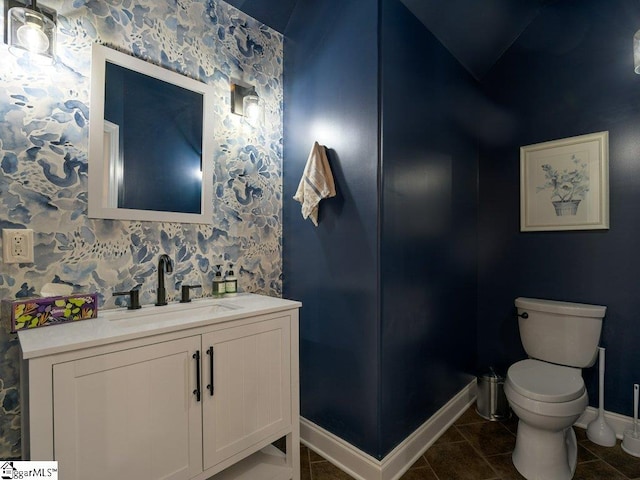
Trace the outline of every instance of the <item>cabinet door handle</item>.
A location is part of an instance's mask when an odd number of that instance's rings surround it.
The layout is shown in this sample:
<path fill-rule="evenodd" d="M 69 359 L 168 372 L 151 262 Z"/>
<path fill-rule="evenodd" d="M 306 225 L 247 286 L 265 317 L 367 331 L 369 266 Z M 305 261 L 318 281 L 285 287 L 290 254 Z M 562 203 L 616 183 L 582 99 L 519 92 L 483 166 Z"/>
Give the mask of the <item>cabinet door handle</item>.
<path fill-rule="evenodd" d="M 201 397 L 201 383 L 200 376 L 201 378 L 200 367 L 200 352 L 201 351 L 197 350 L 192 357 L 196 362 L 196 388 L 193 392 L 194 395 L 196 395 L 196 400 L 200 403 Z"/>
<path fill-rule="evenodd" d="M 207 355 L 209 355 L 210 369 L 210 382 L 208 386 L 207 384 L 207 389 L 208 389 L 210 393 L 210 397 L 214 395 L 214 352 L 213 345 L 212 347 L 211 345 L 207 351 Z"/>

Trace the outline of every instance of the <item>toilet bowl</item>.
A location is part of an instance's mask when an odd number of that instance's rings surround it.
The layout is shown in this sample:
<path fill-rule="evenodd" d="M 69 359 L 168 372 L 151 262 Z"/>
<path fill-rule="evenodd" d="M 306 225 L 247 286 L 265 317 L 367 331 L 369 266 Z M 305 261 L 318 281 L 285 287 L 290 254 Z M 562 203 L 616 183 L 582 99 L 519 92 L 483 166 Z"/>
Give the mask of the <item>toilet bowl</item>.
<path fill-rule="evenodd" d="M 592 366 L 595 361 L 606 307 L 602 306 L 526 298 L 517 298 L 515 302 L 518 314 L 518 325 L 523 346 L 529 358 L 515 363 L 509 368 L 504 388 L 505 395 L 512 409 L 519 419 L 516 442 L 512 457 L 514 466 L 527 480 L 569 480 L 573 477 L 577 461 L 577 443 L 572 425 L 585 410 L 588 404 L 588 398 L 581 372 L 582 368 Z"/>
<path fill-rule="evenodd" d="M 579 369 L 529 359 L 517 363 L 510 367 L 505 384 L 505 394 L 512 409 L 519 419 L 516 445 L 512 457 L 515 468 L 527 479 L 546 480 L 570 480 L 574 475 L 577 459 L 577 444 L 572 426 L 588 406 L 588 397 Z"/>

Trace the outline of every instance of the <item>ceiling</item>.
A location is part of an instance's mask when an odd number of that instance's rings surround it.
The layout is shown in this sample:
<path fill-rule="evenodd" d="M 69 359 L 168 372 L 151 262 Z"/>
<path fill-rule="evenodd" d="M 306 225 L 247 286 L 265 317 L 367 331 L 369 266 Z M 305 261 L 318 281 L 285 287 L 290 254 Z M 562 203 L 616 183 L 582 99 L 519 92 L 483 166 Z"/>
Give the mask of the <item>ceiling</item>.
<path fill-rule="evenodd" d="M 269 26 L 279 32 L 284 33 L 290 17 L 298 0 L 224 0 L 229 4 L 239 9 L 248 15 Z"/>
<path fill-rule="evenodd" d="M 520 35 L 539 13 L 545 4 L 553 3 L 549 0 L 401 0 L 405 5 L 476 79 L 481 79 Z"/>
<path fill-rule="evenodd" d="M 404 5 L 422 22 L 476 79 L 481 79 L 512 44 L 538 14 L 544 6 L 558 0 L 401 0 Z M 286 26 L 298 0 L 225 0 L 230 4 L 278 31 L 286 34 Z"/>

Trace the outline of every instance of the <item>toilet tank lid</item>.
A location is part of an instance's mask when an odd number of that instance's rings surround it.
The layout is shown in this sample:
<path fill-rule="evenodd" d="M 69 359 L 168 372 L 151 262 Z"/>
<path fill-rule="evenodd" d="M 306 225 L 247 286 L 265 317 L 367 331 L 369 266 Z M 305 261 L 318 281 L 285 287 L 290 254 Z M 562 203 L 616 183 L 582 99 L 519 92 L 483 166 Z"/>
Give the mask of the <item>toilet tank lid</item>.
<path fill-rule="evenodd" d="M 515 305 L 517 308 L 552 313 L 577 316 L 603 318 L 607 307 L 596 305 L 549 300 L 529 298 L 520 297 L 515 299 Z"/>

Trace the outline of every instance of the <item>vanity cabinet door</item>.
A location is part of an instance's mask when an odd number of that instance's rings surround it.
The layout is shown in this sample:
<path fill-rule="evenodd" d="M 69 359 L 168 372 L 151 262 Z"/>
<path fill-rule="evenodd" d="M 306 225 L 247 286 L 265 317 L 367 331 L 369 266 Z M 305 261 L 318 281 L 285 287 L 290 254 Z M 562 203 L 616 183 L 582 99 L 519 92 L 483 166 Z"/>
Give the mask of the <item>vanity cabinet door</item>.
<path fill-rule="evenodd" d="M 203 335 L 202 341 L 203 355 L 203 445 L 205 470 L 237 454 L 241 457 L 244 452 L 249 452 L 253 446 L 281 430 L 291 426 L 290 316 L 286 316 L 248 325 L 223 330 Z M 213 352 L 213 372 L 211 368 L 211 348 Z M 208 387 L 213 377 L 213 391 Z"/>
<path fill-rule="evenodd" d="M 200 335 L 54 365 L 53 372 L 54 406 L 54 451 L 61 470 L 60 477 L 66 480 L 161 479 L 189 479 L 202 471 L 202 415 L 201 404 L 193 393 L 196 388 L 196 360 L 192 357 L 200 348 Z"/>

